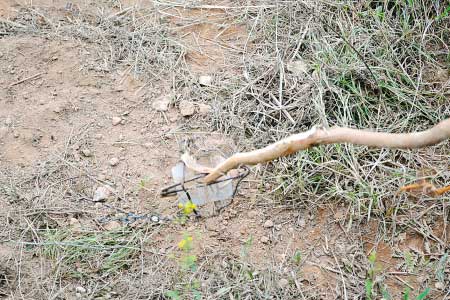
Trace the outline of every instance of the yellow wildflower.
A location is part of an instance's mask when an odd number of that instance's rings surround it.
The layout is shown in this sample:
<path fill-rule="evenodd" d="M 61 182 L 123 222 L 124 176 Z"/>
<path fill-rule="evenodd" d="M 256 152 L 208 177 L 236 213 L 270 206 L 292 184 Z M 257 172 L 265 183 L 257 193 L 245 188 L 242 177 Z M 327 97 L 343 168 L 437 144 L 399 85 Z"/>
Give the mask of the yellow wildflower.
<path fill-rule="evenodd" d="M 178 247 L 181 249 L 184 249 L 186 246 L 186 242 L 188 242 L 184 239 L 182 240 L 178 243 Z"/>

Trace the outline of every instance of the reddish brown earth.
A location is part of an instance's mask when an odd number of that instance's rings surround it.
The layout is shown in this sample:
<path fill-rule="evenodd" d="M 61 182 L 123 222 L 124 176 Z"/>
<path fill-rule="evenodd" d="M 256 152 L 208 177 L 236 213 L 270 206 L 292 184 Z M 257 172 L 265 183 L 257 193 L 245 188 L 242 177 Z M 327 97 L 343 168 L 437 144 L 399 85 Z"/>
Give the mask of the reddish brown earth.
<path fill-rule="evenodd" d="M 143 213 L 153 210 L 166 215 L 176 212 L 176 199 L 162 199 L 159 195 L 160 189 L 170 182 L 170 168 L 178 161 L 185 137 L 192 138 L 205 147 L 225 138 L 218 134 L 181 134 L 180 128 L 189 121 L 181 116 L 177 107 L 172 105 L 167 113 L 154 111 L 149 102 L 170 91 L 170 85 L 164 79 L 151 85 L 159 88 L 151 88 L 132 76 L 127 68 L 107 73 L 83 68 L 84 63 L 95 56 L 86 45 L 73 41 L 54 40 L 32 35 L 14 35 L 0 38 L 0 168 L 30 170 L 37 167 L 38 163 L 56 159 L 69 152 L 80 165 L 89 166 L 89 174 L 98 180 L 115 182 L 119 195 L 134 195 L 113 204 L 127 210 Z M 336 286 L 342 282 L 336 261 L 345 257 L 349 262 L 357 256 L 368 256 L 373 249 L 377 251 L 376 272 L 387 276 L 386 284 L 397 297 L 403 290 L 406 282 L 414 288 L 419 286 L 419 275 L 403 275 L 397 266 L 404 260 L 394 256 L 394 249 L 424 254 L 424 240 L 417 233 L 410 231 L 395 245 L 386 243 L 376 232 L 383 227 L 375 221 L 370 222 L 359 232 L 346 228 L 348 212 L 345 207 L 336 207 L 332 205 L 308 212 L 296 213 L 283 207 L 272 209 L 255 206 L 257 194 L 256 186 L 250 182 L 243 184 L 240 196 L 219 215 L 188 223 L 184 230 L 197 233 L 199 258 L 222 249 L 239 256 L 248 240 L 253 239 L 246 250 L 245 259 L 261 271 L 273 268 L 281 271 L 289 281 L 307 287 L 302 293 L 319 292 L 321 299 L 334 299 Z M 246 47 L 247 29 L 234 21 L 223 9 L 172 9 L 163 11 L 170 21 L 168 25 L 179 42 L 189 45 L 184 59 L 192 72 L 198 74 L 213 73 L 226 68 L 226 61 Z M 155 234 L 154 239 L 161 254 L 171 252 L 182 234 L 179 225 L 168 225 Z M 91 230 L 109 230 L 104 226 L 99 226 L 89 216 L 69 213 L 52 216 L 60 226 L 68 226 L 73 218 Z M 6 244 L 0 246 L 0 264 L 17 260 L 16 252 L 21 246 Z M 0 16 L 7 18 L 16 13 L 22 1 L 2 0 L 0 4 Z M 45 7 L 57 13 L 66 5 L 66 1 L 32 1 L 36 7 Z M 44 199 L 42 205 L 46 207 L 72 206 L 60 199 Z M 435 227 L 435 235 L 445 241 L 450 237 L 449 227 Z M 302 252 L 302 259 L 297 269 L 288 269 L 292 257 L 296 251 Z M 22 271 L 30 271 L 37 260 L 24 254 Z M 0 266 L 0 272 L 13 279 L 14 269 L 9 265 Z M 25 290 L 39 275 L 29 275 L 21 288 Z M 355 273 L 364 278 L 367 271 L 366 266 L 355 267 Z M 3 211 L 19 209 L 3 202 L 1 207 Z M 192 18 L 200 20 L 197 25 L 183 26 Z M 98 215 L 107 214 L 103 207 L 97 206 L 95 211 Z M 73 290 L 62 291 L 66 298 L 73 298 Z M 110 158 L 118 158 L 119 162 L 115 167 L 109 164 Z M 274 227 L 264 228 L 266 220 L 273 220 Z M 118 125 L 112 124 L 114 116 L 124 120 Z M 123 7 L 136 3 L 136 1 L 125 1 Z M 83 209 L 95 209 L 89 204 L 83 204 Z M 8 290 L 6 294 L 13 295 L 18 290 Z M 90 187 L 94 192 L 96 184 L 92 182 Z"/>

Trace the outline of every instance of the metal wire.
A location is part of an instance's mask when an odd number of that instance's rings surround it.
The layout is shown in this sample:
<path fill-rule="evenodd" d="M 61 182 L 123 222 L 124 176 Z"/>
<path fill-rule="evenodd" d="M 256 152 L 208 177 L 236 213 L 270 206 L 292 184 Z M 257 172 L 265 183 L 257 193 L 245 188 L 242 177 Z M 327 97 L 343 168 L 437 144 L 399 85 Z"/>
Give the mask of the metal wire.
<path fill-rule="evenodd" d="M 247 166 L 243 166 L 240 168 L 244 171 L 238 175 L 231 177 L 224 178 L 208 184 L 199 183 L 188 189 L 185 188 L 185 183 L 193 182 L 201 178 L 205 177 L 208 173 L 201 174 L 192 178 L 188 180 L 183 180 L 183 182 L 174 184 L 166 187 L 160 191 L 161 196 L 164 197 L 176 195 L 179 192 L 187 192 L 187 190 L 216 184 L 231 180 L 238 179 L 232 197 L 236 195 L 238 187 L 244 178 L 248 176 L 250 170 Z M 189 199 L 188 192 L 187 194 Z"/>

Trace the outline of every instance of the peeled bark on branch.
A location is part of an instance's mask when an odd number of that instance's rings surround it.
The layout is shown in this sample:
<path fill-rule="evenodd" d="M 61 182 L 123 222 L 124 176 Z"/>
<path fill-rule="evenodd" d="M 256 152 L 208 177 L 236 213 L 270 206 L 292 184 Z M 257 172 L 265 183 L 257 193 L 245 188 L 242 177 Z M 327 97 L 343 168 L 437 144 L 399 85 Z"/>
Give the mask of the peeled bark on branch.
<path fill-rule="evenodd" d="M 211 183 L 231 169 L 237 168 L 241 165 L 253 165 L 266 162 L 304 150 L 314 146 L 326 144 L 346 143 L 379 148 L 411 149 L 420 148 L 437 144 L 450 138 L 450 118 L 442 121 L 433 127 L 425 131 L 399 134 L 375 132 L 368 131 L 343 127 L 335 127 L 330 129 L 318 128 L 313 128 L 305 132 L 293 135 L 260 149 L 243 153 L 236 153 L 214 168 L 210 168 L 194 164 L 192 159 L 188 162 L 187 166 L 209 174 L 204 179 L 205 183 Z M 186 163 L 187 154 L 183 159 Z"/>

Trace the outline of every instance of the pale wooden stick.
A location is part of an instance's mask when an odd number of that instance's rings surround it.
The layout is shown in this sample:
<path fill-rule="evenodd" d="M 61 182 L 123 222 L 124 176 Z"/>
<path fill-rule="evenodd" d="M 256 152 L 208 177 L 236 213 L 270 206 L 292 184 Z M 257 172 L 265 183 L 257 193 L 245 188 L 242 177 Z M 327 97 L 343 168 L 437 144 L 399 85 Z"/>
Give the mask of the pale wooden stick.
<path fill-rule="evenodd" d="M 402 134 L 384 133 L 340 127 L 335 127 L 328 130 L 315 127 L 305 132 L 293 135 L 279 141 L 264 148 L 248 152 L 235 154 L 211 170 L 205 169 L 202 171 L 210 171 L 208 175 L 204 178 L 205 183 L 211 183 L 228 171 L 242 165 L 253 165 L 273 160 L 280 157 L 289 155 L 299 151 L 304 150 L 317 145 L 325 144 L 346 143 L 381 148 L 388 148 L 407 149 L 420 148 L 437 144 L 450 138 L 450 118 L 442 121 L 430 129 L 420 132 L 415 132 Z M 196 164 L 196 169 L 202 169 Z"/>

